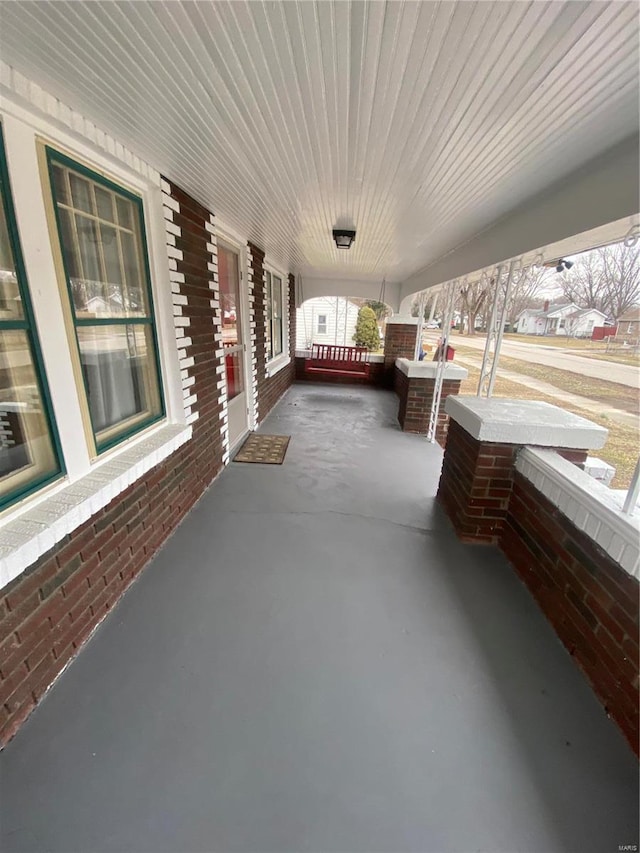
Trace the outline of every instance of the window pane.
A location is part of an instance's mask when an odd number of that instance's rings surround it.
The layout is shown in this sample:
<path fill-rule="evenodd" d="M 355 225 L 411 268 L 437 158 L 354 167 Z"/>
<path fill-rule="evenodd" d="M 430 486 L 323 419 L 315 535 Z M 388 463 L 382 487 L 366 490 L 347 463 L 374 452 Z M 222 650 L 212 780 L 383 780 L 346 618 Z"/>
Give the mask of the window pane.
<path fill-rule="evenodd" d="M 83 278 L 87 282 L 95 286 L 98 293 L 101 289 L 102 278 L 98 250 L 98 242 L 99 238 L 97 224 L 94 220 L 76 214 L 75 220 Z"/>
<path fill-rule="evenodd" d="M 279 277 L 273 276 L 273 321 L 272 325 L 273 329 L 273 352 L 274 356 L 281 354 L 283 350 L 282 331 L 282 281 Z"/>
<path fill-rule="evenodd" d="M 241 348 L 237 347 L 225 347 L 225 365 L 227 384 L 227 392 L 228 400 L 231 400 L 243 392 L 243 368 Z"/>
<path fill-rule="evenodd" d="M 135 217 L 136 219 L 133 209 L 133 205 L 130 200 L 117 196 L 116 199 L 116 203 L 118 214 L 118 222 L 121 227 L 129 229 L 132 229 L 132 222 Z"/>
<path fill-rule="evenodd" d="M 67 173 L 60 165 L 53 165 L 52 168 L 54 192 L 56 200 L 61 204 L 71 206 L 71 198 L 68 191 L 67 178 Z"/>
<path fill-rule="evenodd" d="M 271 358 L 273 354 L 272 349 L 271 324 L 272 310 L 272 280 L 270 272 L 266 272 L 265 315 L 265 340 L 266 356 L 267 360 Z"/>
<path fill-rule="evenodd" d="M 86 384 L 89 408 L 97 442 L 102 444 L 137 427 L 141 421 L 148 420 L 160 415 L 161 410 L 151 325 L 122 325 L 82 326 L 77 328 L 81 362 Z"/>
<path fill-rule="evenodd" d="M 76 318 L 82 319 L 119 317 L 149 317 L 151 312 L 147 296 L 149 283 L 145 264 L 140 209 L 132 200 L 118 195 L 117 191 L 104 187 L 98 182 L 77 174 L 72 169 L 53 163 L 52 170 L 53 176 L 52 189 L 59 216 L 61 246 L 72 294 Z"/>
<path fill-rule="evenodd" d="M 0 203 L 0 320 L 14 320 L 23 318 L 23 309 L 18 284 L 13 253 L 10 241 L 4 205 Z"/>
<path fill-rule="evenodd" d="M 124 304 L 130 306 L 128 310 L 129 316 L 139 315 L 143 316 L 149 314 L 149 308 L 146 298 L 146 289 L 142 283 L 147 278 L 142 264 L 141 245 L 141 239 L 125 231 L 120 231 L 120 236 L 126 283 L 126 293 L 123 300 Z"/>
<path fill-rule="evenodd" d="M 113 207 L 113 194 L 110 192 L 98 186 L 94 186 L 97 210 L 97 214 L 100 218 L 108 221 L 109 222 L 115 222 Z"/>
<path fill-rule="evenodd" d="M 0 498 L 4 498 L 13 492 L 26 490 L 31 485 L 56 474 L 59 470 L 40 391 L 34 361 L 26 332 L 22 330 L 0 330 Z"/>
<path fill-rule="evenodd" d="M 72 202 L 74 209 L 90 213 L 94 213 L 91 196 L 91 186 L 87 180 L 72 172 L 69 172 L 69 179 L 71 191 Z"/>
<path fill-rule="evenodd" d="M 238 258 L 235 253 L 220 245 L 218 249 L 218 269 L 222 315 L 222 333 L 224 345 L 233 345 L 241 343 L 241 330 L 238 323 L 239 305 L 239 281 Z"/>

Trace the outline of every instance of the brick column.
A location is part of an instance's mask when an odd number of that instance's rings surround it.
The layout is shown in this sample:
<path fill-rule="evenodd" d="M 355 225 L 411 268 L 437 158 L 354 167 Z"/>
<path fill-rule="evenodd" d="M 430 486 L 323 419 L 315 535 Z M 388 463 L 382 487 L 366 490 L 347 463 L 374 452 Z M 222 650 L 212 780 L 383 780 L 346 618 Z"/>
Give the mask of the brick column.
<path fill-rule="evenodd" d="M 444 409 L 450 418 L 446 448 L 438 491 L 438 499 L 450 518 L 460 539 L 468 542 L 497 544 L 503 529 L 511 496 L 515 458 L 520 446 L 545 447 L 556 450 L 572 462 L 579 465 L 585 462 L 588 448 L 602 448 L 609 431 L 587 420 L 545 403 L 523 400 L 486 399 L 474 397 L 448 396 Z"/>
<path fill-rule="evenodd" d="M 418 317 L 409 317 L 398 315 L 387 320 L 385 332 L 384 357 L 385 383 L 388 387 L 392 387 L 394 383 L 394 377 L 395 363 L 398 358 L 414 359 L 415 353 L 419 321 Z"/>
<path fill-rule="evenodd" d="M 403 431 L 427 435 L 433 400 L 438 363 L 412 361 L 403 358 L 397 360 L 395 366 L 394 387 L 399 397 L 398 419 Z M 451 363 L 446 363 L 440 406 L 436 428 L 436 440 L 441 446 L 445 445 L 449 419 L 444 407 L 445 400 L 450 395 L 458 395 L 461 381 L 469 375 L 467 370 Z"/>

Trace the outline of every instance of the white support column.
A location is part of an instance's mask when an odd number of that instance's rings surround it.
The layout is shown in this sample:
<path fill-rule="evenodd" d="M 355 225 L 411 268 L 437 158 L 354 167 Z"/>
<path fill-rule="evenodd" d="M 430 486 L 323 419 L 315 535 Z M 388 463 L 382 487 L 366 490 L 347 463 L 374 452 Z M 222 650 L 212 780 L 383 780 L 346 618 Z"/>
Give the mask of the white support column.
<path fill-rule="evenodd" d="M 497 266 L 495 289 L 490 322 L 485 347 L 478 386 L 477 396 L 491 397 L 496 377 L 508 303 L 516 260 L 512 260 L 509 264 L 506 280 L 503 282 L 504 263 Z"/>
<path fill-rule="evenodd" d="M 425 293 L 421 291 L 418 302 L 418 324 L 414 356 L 414 360 L 418 360 L 420 353 L 422 350 L 422 339 L 424 323 Z"/>
<path fill-rule="evenodd" d="M 429 323 L 433 322 L 439 294 L 439 291 L 433 294 L 430 308 Z"/>
<path fill-rule="evenodd" d="M 439 347 L 432 405 L 430 415 L 427 438 L 431 443 L 435 443 L 438 417 L 445 372 L 452 317 L 458 292 L 458 281 L 456 280 L 444 286 L 442 292 L 446 297 L 442 323 L 442 333 Z"/>

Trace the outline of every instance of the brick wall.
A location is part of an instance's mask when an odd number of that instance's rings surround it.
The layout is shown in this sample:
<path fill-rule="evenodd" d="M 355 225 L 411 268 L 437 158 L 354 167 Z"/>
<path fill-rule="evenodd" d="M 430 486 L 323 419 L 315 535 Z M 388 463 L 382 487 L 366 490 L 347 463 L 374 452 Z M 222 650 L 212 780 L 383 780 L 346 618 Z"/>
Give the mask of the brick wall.
<path fill-rule="evenodd" d="M 396 367 L 394 375 L 394 388 L 399 398 L 398 420 L 403 431 L 420 434 L 427 434 L 428 430 L 435 387 L 435 380 L 430 378 L 416 377 L 409 377 Z M 446 443 L 449 424 L 449 417 L 443 408 L 447 396 L 459 394 L 460 380 L 444 380 L 442 385 L 441 400 L 436 427 L 436 440 L 443 448 Z"/>
<path fill-rule="evenodd" d="M 555 629 L 558 635 L 587 678 L 609 714 L 619 726 L 637 753 L 640 734 L 638 720 L 638 635 L 640 630 L 638 581 L 620 567 L 587 536 L 577 528 L 524 477 L 515 471 L 510 503 L 503 529 L 501 547 Z"/>
<path fill-rule="evenodd" d="M 513 479 L 515 457 L 519 449 L 517 445 L 495 444 L 477 441 L 455 421 L 450 421 L 437 497 L 452 521 L 461 541 L 490 544 L 497 544 L 501 536 L 509 504 Z M 558 452 L 575 464 L 582 464 L 586 459 L 587 451 L 556 448 Z"/>
<path fill-rule="evenodd" d="M 384 355 L 384 363 L 386 374 L 386 381 L 389 386 L 393 386 L 394 378 L 395 362 L 397 358 L 414 358 L 417 338 L 417 324 L 401 323 L 395 323 L 387 321 L 385 332 Z"/>
<path fill-rule="evenodd" d="M 283 346 L 288 347 L 291 362 L 271 377 L 267 376 L 266 329 L 266 313 L 264 279 L 264 251 L 249 242 L 248 249 L 250 277 L 252 282 L 253 310 L 252 319 L 255 323 L 255 375 L 257 398 L 256 414 L 258 422 L 263 421 L 282 395 L 292 383 L 295 377 L 295 342 L 296 326 L 295 281 L 294 276 L 290 275 L 288 281 L 288 315 L 289 337 Z M 283 332 L 286 338 L 286 327 Z"/>
<path fill-rule="evenodd" d="M 176 315 L 176 334 L 181 354 L 181 375 L 185 392 L 185 410 L 194 430 L 192 439 L 71 534 L 0 593 L 0 743 L 6 743 L 58 675 L 212 481 L 223 465 L 225 431 L 221 424 L 224 396 L 220 386 L 222 361 L 214 337 L 221 321 L 216 299 L 215 248 L 211 241 L 211 214 L 178 189 L 164 183 L 168 249 Z"/>

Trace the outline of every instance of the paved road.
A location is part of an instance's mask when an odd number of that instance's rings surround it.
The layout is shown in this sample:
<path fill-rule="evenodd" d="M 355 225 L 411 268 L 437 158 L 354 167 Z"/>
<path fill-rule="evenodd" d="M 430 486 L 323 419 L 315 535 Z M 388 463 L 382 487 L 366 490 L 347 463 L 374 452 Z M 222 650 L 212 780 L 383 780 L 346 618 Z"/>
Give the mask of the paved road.
<path fill-rule="evenodd" d="M 504 340 L 502 344 L 501 353 L 507 356 L 576 373 L 580 375 L 617 383 L 627 386 L 640 389 L 640 371 L 637 366 L 619 364 L 607 361 L 582 357 L 556 347 Z M 452 346 L 459 345 L 484 351 L 485 337 L 470 338 L 452 334 L 450 340 Z"/>

